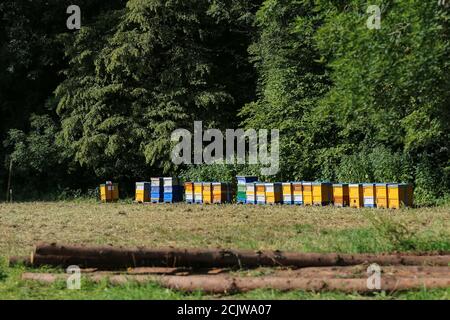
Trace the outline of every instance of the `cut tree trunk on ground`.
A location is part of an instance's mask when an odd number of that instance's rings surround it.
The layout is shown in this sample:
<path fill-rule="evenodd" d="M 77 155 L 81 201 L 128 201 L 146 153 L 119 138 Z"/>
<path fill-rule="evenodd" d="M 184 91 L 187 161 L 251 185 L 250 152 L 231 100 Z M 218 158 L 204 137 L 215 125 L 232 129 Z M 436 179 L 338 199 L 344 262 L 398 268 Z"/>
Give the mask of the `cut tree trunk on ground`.
<path fill-rule="evenodd" d="M 387 292 L 411 290 L 418 290 L 423 288 L 432 289 L 446 288 L 450 287 L 450 278 L 419 278 L 415 279 L 396 277 L 382 277 L 380 290 L 374 289 L 369 289 L 367 283 L 367 279 L 327 279 L 313 278 L 309 279 L 299 278 L 269 277 L 233 277 L 220 275 L 208 276 L 197 275 L 181 277 L 175 276 L 133 275 L 114 275 L 94 274 L 86 277 L 95 282 L 99 282 L 107 280 L 112 284 L 121 285 L 132 282 L 139 283 L 155 282 L 162 286 L 170 289 L 189 292 L 198 291 L 214 294 L 229 294 L 246 292 L 258 289 L 271 289 L 279 291 L 290 291 L 294 290 L 319 292 L 330 291 L 337 291 L 347 293 L 368 293 L 382 290 Z M 24 273 L 21 279 L 49 283 L 53 283 L 59 280 L 65 280 L 70 275 L 62 274 L 48 274 Z"/>
<path fill-rule="evenodd" d="M 338 267 L 313 267 L 297 269 L 279 270 L 268 270 L 270 276 L 289 277 L 314 278 L 320 277 L 339 278 L 368 278 L 368 265 L 358 265 L 360 266 Z M 450 277 L 450 267 L 444 267 L 440 266 L 436 267 L 404 266 L 384 266 L 380 268 L 381 276 L 393 276 L 405 278 L 430 277 Z"/>
<path fill-rule="evenodd" d="M 396 254 L 390 255 L 360 254 L 336 254 L 300 253 L 273 251 L 228 250 L 214 249 L 186 249 L 164 248 L 158 249 L 99 246 L 88 247 L 84 246 L 73 246 L 53 244 L 38 244 L 30 262 L 35 266 L 45 265 L 66 267 L 70 265 L 76 265 L 85 268 L 120 269 L 132 267 L 180 267 L 203 268 L 254 268 L 263 266 L 272 267 L 286 266 L 295 267 L 347 266 L 364 264 L 395 265 L 438 266 L 448 266 L 450 262 L 450 256 L 420 256 Z"/>

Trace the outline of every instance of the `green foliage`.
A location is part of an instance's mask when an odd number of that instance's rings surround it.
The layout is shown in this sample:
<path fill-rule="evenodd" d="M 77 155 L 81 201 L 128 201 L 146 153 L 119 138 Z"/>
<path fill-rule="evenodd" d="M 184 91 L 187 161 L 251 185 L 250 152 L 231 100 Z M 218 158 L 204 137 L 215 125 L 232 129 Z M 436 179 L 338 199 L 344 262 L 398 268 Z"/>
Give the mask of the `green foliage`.
<path fill-rule="evenodd" d="M 191 127 L 194 120 L 202 119 L 206 126 L 225 127 L 233 123 L 232 119 L 238 107 L 246 101 L 252 86 L 250 66 L 245 60 L 249 21 L 248 14 L 252 4 L 244 5 L 234 1 L 147 1 L 131 0 L 124 11 L 110 11 L 101 16 L 92 24 L 82 29 L 74 38 L 70 37 L 66 41 L 70 67 L 67 71 L 67 79 L 56 89 L 57 96 L 60 100 L 58 110 L 62 123 L 61 140 L 74 151 L 76 160 L 81 164 L 95 169 L 98 176 L 142 176 L 151 173 L 143 167 L 165 172 L 174 168 L 170 158 L 170 135 L 175 129 Z"/>
<path fill-rule="evenodd" d="M 321 180 L 359 182 L 414 182 L 417 204 L 436 204 L 450 194 L 450 68 L 449 10 L 433 1 L 412 0 L 391 2 L 373 1 L 382 8 L 381 30 L 367 29 L 367 0 L 264 0 L 240 1 L 236 0 L 186 1 L 179 0 L 79 1 L 82 11 L 82 30 L 69 33 L 65 26 L 67 1 L 19 1 L 5 0 L 0 5 L 0 89 L 0 140 L 5 142 L 0 150 L 0 156 L 7 166 L 11 157 L 15 164 L 14 185 L 29 185 L 31 189 L 48 189 L 39 181 L 45 181 L 65 197 L 67 188 L 86 191 L 96 181 L 115 180 L 131 187 L 131 182 L 155 175 L 181 175 L 197 180 L 230 180 L 238 173 L 258 173 L 256 166 L 174 166 L 170 159 L 170 134 L 177 128 L 191 129 L 194 120 L 202 120 L 205 128 L 236 128 L 240 125 L 248 128 L 280 129 L 280 173 L 273 177 L 261 177 L 266 180 Z M 5 185 L 5 169 L 0 174 L 0 184 Z"/>
<path fill-rule="evenodd" d="M 241 112 L 247 127 L 281 129 L 282 178 L 330 180 L 354 182 L 378 181 L 383 182 L 413 182 L 416 186 L 416 198 L 420 204 L 429 204 L 449 192 L 450 180 L 449 170 L 450 144 L 449 98 L 450 70 L 449 12 L 432 1 L 413 0 L 386 4 L 375 1 L 382 9 L 381 30 L 367 29 L 367 2 L 362 0 L 336 1 L 280 1 L 266 0 L 257 15 L 257 25 L 260 35 L 256 43 L 249 48 L 258 73 L 258 100 L 246 105 Z"/>
<path fill-rule="evenodd" d="M 231 182 L 235 182 L 235 178 L 237 175 L 241 175 L 258 176 L 260 171 L 259 167 L 255 165 L 236 165 L 216 164 L 211 165 L 192 165 L 187 168 L 181 172 L 181 177 L 186 181 L 210 181 Z"/>

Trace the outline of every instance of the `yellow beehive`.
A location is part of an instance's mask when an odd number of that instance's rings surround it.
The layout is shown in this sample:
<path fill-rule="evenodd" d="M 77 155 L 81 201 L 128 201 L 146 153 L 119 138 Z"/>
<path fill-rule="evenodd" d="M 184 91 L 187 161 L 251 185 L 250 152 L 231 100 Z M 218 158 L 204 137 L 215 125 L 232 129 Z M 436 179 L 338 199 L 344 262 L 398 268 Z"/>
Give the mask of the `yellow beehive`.
<path fill-rule="evenodd" d="M 388 184 L 388 200 L 389 208 L 398 209 L 402 206 L 413 206 L 412 186 L 408 184 Z"/>
<path fill-rule="evenodd" d="M 108 182 L 105 184 L 101 184 L 100 187 L 100 197 L 101 201 L 106 202 L 113 202 L 118 200 L 119 198 L 118 184 L 113 184 L 112 182 Z"/>
<path fill-rule="evenodd" d="M 351 184 L 350 183 L 349 188 L 350 207 L 357 208 L 359 208 L 363 207 L 363 189 L 361 184 Z"/>
<path fill-rule="evenodd" d="M 150 188 L 151 186 L 149 182 L 137 182 L 136 184 L 135 197 L 135 201 L 141 203 L 150 202 Z"/>
<path fill-rule="evenodd" d="M 294 203 L 293 192 L 293 186 L 291 182 L 284 182 L 286 183 L 282 183 L 282 203 L 285 204 L 292 204 Z"/>
<path fill-rule="evenodd" d="M 372 208 L 376 207 L 376 189 L 375 184 L 371 183 L 365 183 L 367 184 L 363 184 L 363 201 L 364 207 L 372 207 Z"/>
<path fill-rule="evenodd" d="M 378 208 L 387 208 L 389 207 L 388 198 L 388 185 L 385 183 L 379 183 L 375 185 L 376 189 L 376 204 Z"/>
<path fill-rule="evenodd" d="M 194 199 L 195 203 L 203 203 L 203 183 L 201 182 L 195 182 L 194 185 Z"/>
<path fill-rule="evenodd" d="M 304 205 L 312 205 L 313 203 L 313 191 L 312 182 L 304 182 L 302 183 L 303 189 L 303 201 Z"/>
<path fill-rule="evenodd" d="M 265 199 L 267 204 L 272 204 L 281 203 L 282 199 L 282 187 L 281 183 L 265 183 Z"/>
<path fill-rule="evenodd" d="M 348 206 L 350 201 L 349 198 L 349 188 L 348 184 L 333 184 L 333 202 L 335 206 L 342 207 Z"/>
<path fill-rule="evenodd" d="M 312 184 L 313 205 L 328 205 L 330 204 L 332 199 L 331 194 L 332 190 L 331 185 L 330 183 L 325 183 L 317 182 Z"/>
<path fill-rule="evenodd" d="M 214 203 L 213 202 L 213 196 L 212 183 L 208 182 L 204 182 L 203 185 L 203 203 L 208 204 Z"/>
<path fill-rule="evenodd" d="M 229 202 L 229 196 L 230 198 L 229 191 L 229 186 L 227 183 L 215 182 L 216 183 L 212 183 L 213 203 L 224 203 Z"/>

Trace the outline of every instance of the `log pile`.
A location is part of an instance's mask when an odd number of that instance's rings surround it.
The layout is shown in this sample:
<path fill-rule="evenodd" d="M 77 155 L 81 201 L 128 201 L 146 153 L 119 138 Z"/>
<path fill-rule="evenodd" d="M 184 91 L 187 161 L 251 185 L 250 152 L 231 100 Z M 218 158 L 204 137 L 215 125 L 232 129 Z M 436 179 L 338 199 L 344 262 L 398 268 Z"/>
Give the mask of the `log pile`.
<path fill-rule="evenodd" d="M 65 268 L 72 265 L 76 265 L 83 269 L 83 276 L 93 281 L 107 280 L 114 284 L 122 284 L 128 282 L 156 282 L 165 287 L 177 290 L 190 291 L 200 290 L 211 293 L 227 293 L 244 292 L 256 289 L 267 288 L 283 291 L 289 290 L 354 292 L 365 293 L 374 291 L 367 286 L 367 267 L 371 264 L 376 264 L 382 267 L 381 290 L 388 291 L 396 291 L 426 288 L 450 288 L 450 255 L 423 255 L 401 254 L 380 255 L 370 254 L 334 254 L 302 253 L 275 251 L 251 251 L 247 250 L 152 248 L 129 248 L 106 246 L 80 246 L 39 243 L 29 258 L 11 257 L 10 264 L 21 263 L 31 267 L 49 266 Z M 49 283 L 66 279 L 68 274 L 54 274 L 24 273 L 22 279 Z M 271 268 L 268 275 L 258 277 L 252 276 L 231 276 L 227 271 L 235 269 L 243 270 L 257 268 Z"/>

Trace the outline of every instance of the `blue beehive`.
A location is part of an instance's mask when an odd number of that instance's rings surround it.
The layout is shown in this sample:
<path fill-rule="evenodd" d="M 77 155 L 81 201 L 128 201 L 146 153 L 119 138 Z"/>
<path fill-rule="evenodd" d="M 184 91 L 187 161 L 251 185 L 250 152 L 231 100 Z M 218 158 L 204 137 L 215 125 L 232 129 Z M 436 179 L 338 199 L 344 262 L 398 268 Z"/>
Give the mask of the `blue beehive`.
<path fill-rule="evenodd" d="M 164 195 L 163 188 L 163 182 L 162 178 L 151 178 L 151 179 L 150 199 L 152 203 L 158 203 L 163 202 L 163 193 Z"/>
<path fill-rule="evenodd" d="M 184 189 L 182 185 L 181 186 L 181 182 L 178 178 L 166 177 L 164 178 L 163 179 L 163 183 L 164 189 L 163 200 L 165 203 L 169 203 L 180 202 L 183 200 L 183 195 Z"/>

